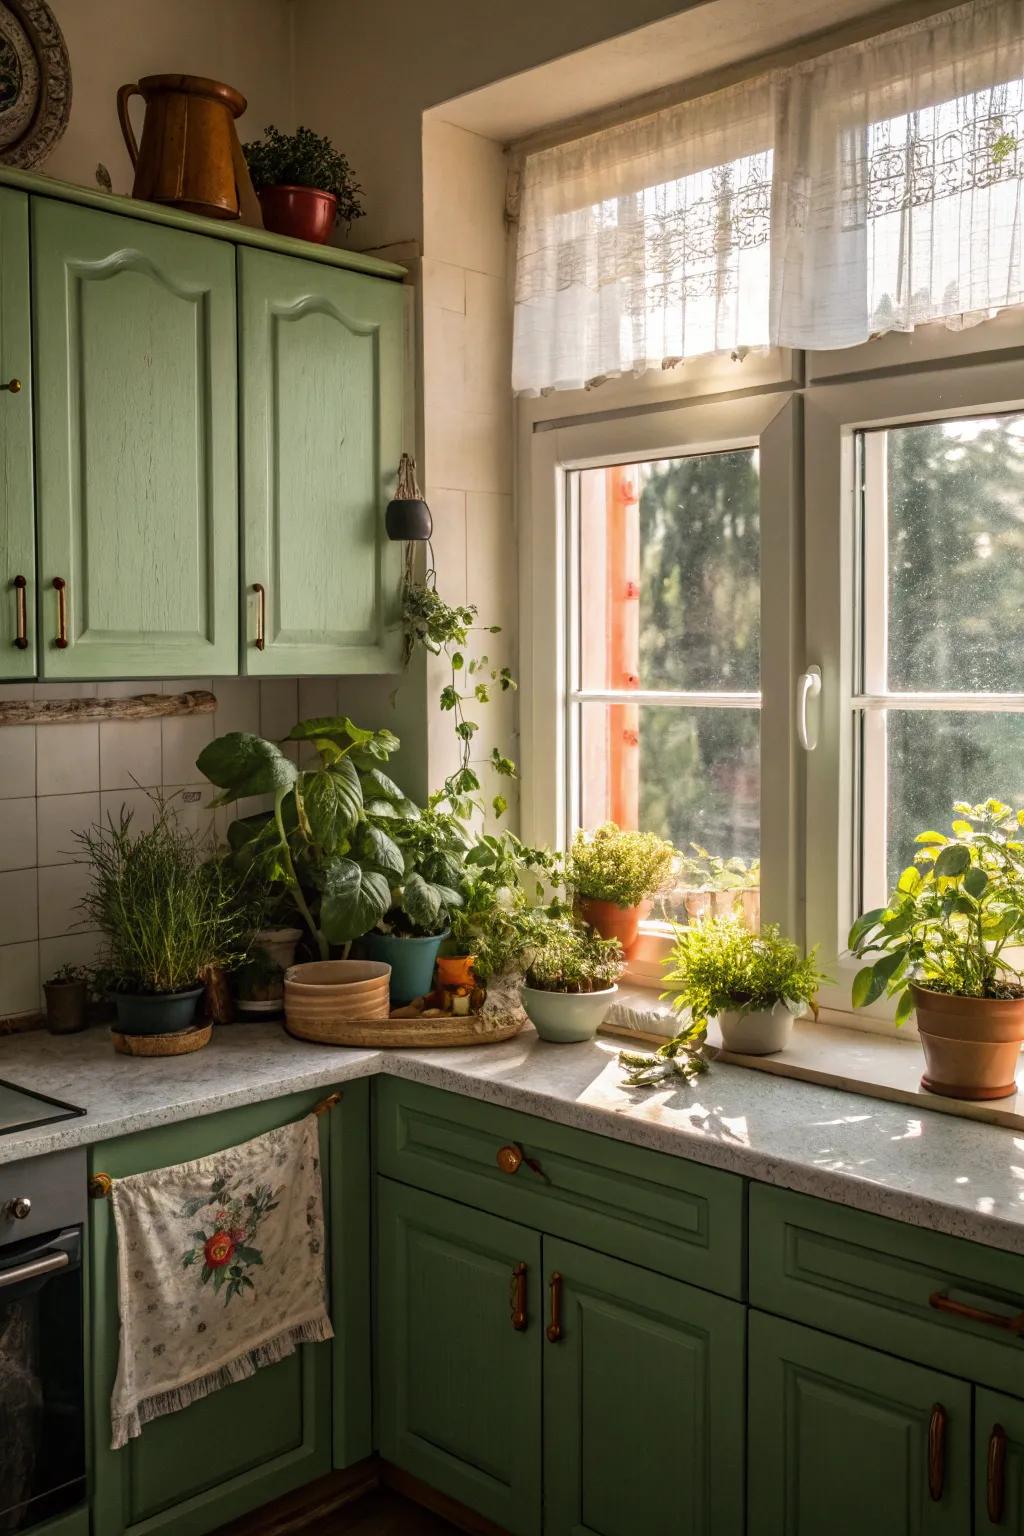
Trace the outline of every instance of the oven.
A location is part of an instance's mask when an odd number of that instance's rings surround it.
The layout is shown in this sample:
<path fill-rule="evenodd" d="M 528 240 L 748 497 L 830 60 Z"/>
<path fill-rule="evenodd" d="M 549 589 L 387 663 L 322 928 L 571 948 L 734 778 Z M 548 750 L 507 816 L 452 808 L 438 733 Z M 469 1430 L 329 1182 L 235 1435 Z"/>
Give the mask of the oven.
<path fill-rule="evenodd" d="M 26 1532 L 83 1503 L 86 1495 L 83 1280 L 82 1258 L 86 1197 L 85 1153 L 77 1150 L 0 1166 L 0 1536 Z"/>

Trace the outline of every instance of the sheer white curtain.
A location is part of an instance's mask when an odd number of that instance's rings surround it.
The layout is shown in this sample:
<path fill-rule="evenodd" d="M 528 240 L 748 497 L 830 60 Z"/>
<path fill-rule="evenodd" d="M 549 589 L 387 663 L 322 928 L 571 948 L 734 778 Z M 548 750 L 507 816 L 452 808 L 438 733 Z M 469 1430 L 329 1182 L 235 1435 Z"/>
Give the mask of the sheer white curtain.
<path fill-rule="evenodd" d="M 522 392 L 570 388 L 707 353 L 770 344 L 818 350 L 851 346 L 877 333 L 936 320 L 962 325 L 1024 300 L 1021 181 L 1024 171 L 1024 0 L 975 0 L 972 4 L 722 92 L 527 157 L 523 168 L 517 262 L 513 387 Z"/>

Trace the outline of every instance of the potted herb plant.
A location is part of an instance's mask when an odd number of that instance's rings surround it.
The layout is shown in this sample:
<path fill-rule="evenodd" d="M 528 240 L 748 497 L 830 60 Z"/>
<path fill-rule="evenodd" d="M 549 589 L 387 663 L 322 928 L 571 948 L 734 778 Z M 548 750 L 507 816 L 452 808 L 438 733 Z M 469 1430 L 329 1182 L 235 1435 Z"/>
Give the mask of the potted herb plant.
<path fill-rule="evenodd" d="M 88 972 L 81 967 L 64 963 L 44 984 L 47 1028 L 50 1033 L 57 1035 L 78 1032 L 85 1028 L 88 993 Z"/>
<path fill-rule="evenodd" d="M 590 929 L 564 917 L 550 919 L 539 933 L 539 942 L 531 955 L 521 996 L 527 1014 L 542 1039 L 557 1043 L 581 1042 L 594 1038 L 617 992 L 617 982 L 624 965 L 622 947 L 617 939 L 604 939 Z"/>
<path fill-rule="evenodd" d="M 167 802 L 156 796 L 157 815 L 152 827 L 134 832 L 130 811 L 77 835 L 90 868 L 90 883 L 81 905 L 92 926 L 102 931 L 107 944 L 103 972 L 116 1008 L 118 1030 L 124 1034 L 171 1034 L 192 1028 L 199 1000 L 214 973 L 232 968 L 244 959 L 252 914 L 241 894 L 240 882 L 222 859 L 209 859 L 200 839 L 178 825 Z"/>
<path fill-rule="evenodd" d="M 547 891 L 556 891 L 562 883 L 563 873 L 560 858 L 546 848 L 529 846 L 508 830 L 498 833 L 480 833 L 465 855 L 463 904 L 451 914 L 451 953 L 440 955 L 438 961 L 439 984 L 446 986 L 466 986 L 477 975 L 474 966 L 477 949 L 488 931 L 495 913 L 529 906 L 530 901 L 542 902 Z"/>
<path fill-rule="evenodd" d="M 687 1035 L 705 1031 L 710 1018 L 718 1020 L 725 1049 L 741 1054 L 766 1055 L 783 1049 L 789 1041 L 793 1019 L 816 1007 L 816 994 L 825 979 L 817 967 L 815 950 L 806 955 L 773 924 L 758 934 L 752 933 L 737 915 L 710 918 L 678 930 L 665 970 L 663 1000 L 670 1000 L 676 1012 L 689 1011 L 691 1023 Z"/>
<path fill-rule="evenodd" d="M 1008 954 L 1024 942 L 1024 813 L 993 797 L 980 804 L 956 803 L 950 836 L 931 829 L 917 834 L 915 862 L 903 872 L 886 906 L 867 912 L 853 924 L 848 947 L 858 958 L 877 956 L 854 977 L 853 1005 L 863 1008 L 884 996 L 896 999 L 896 1024 L 901 1025 L 915 1010 L 926 1066 L 922 1087 L 951 1097 L 974 1100 L 1008 1097 L 1016 1091 L 1015 1075 L 1024 1033 L 1024 979 Z"/>
<path fill-rule="evenodd" d="M 618 939 L 627 958 L 637 940 L 643 903 L 667 885 L 671 879 L 676 855 L 672 845 L 653 834 L 622 830 L 614 822 L 607 822 L 589 834 L 579 831 L 574 839 L 567 863 L 567 881 L 574 892 L 579 915 L 606 939 Z"/>
<path fill-rule="evenodd" d="M 335 148 L 329 139 L 301 126 L 292 134 L 286 134 L 269 124 L 261 140 L 251 141 L 242 147 L 253 185 L 260 203 L 265 227 L 273 232 L 318 243 L 326 242 L 336 221 L 349 225 L 365 212 L 359 199 L 362 189 L 355 180 L 346 157 Z"/>

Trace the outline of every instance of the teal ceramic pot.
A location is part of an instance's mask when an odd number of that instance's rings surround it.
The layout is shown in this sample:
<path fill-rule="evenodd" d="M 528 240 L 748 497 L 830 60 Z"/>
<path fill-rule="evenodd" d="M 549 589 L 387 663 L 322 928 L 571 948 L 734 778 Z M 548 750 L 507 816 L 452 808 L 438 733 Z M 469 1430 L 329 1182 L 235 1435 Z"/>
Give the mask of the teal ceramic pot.
<path fill-rule="evenodd" d="M 521 990 L 522 1004 L 541 1039 L 555 1043 L 577 1043 L 589 1040 L 594 1037 L 617 993 L 617 986 L 590 993 L 567 993 L 536 989 L 524 985 Z"/>
<path fill-rule="evenodd" d="M 171 993 L 140 995 L 114 993 L 113 997 L 117 1019 L 117 1031 L 129 1035 L 156 1035 L 182 1032 L 191 1028 L 195 1021 L 197 1005 L 205 990 L 201 986 L 186 991 Z"/>
<path fill-rule="evenodd" d="M 392 1006 L 403 1006 L 416 998 L 427 994 L 432 990 L 435 965 L 440 945 L 449 936 L 447 931 L 441 934 L 424 937 L 410 937 L 372 933 L 366 935 L 362 943 L 368 959 L 391 965 L 390 998 Z"/>

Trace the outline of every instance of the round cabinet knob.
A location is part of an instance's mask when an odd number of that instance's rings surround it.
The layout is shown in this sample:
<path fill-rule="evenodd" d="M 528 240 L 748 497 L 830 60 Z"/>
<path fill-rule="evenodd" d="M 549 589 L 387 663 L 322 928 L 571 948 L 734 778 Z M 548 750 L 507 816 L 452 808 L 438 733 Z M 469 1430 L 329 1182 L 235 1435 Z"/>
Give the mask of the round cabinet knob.
<path fill-rule="evenodd" d="M 20 392 L 22 388 L 22 381 L 16 377 L 1 385 L 2 389 L 14 394 Z"/>
<path fill-rule="evenodd" d="M 21 1220 L 25 1219 L 31 1214 L 32 1204 L 30 1197 L 16 1197 L 9 1202 L 7 1208 L 7 1214 L 13 1219 Z"/>
<path fill-rule="evenodd" d="M 501 1171 L 509 1175 L 514 1175 L 518 1170 L 523 1160 L 523 1154 L 519 1147 L 512 1145 L 506 1145 L 499 1150 L 497 1156 L 497 1163 Z"/>

